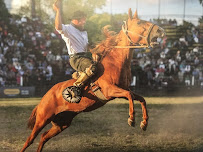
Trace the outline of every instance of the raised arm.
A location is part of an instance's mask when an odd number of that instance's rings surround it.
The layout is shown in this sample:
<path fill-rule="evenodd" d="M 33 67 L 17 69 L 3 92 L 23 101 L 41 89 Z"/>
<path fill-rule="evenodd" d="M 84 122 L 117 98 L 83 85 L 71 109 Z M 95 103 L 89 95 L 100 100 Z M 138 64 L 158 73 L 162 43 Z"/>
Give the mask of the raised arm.
<path fill-rule="evenodd" d="M 53 8 L 56 13 L 55 20 L 55 28 L 58 30 L 62 30 L 62 13 L 60 8 L 61 2 L 61 0 L 56 0 L 53 5 Z"/>

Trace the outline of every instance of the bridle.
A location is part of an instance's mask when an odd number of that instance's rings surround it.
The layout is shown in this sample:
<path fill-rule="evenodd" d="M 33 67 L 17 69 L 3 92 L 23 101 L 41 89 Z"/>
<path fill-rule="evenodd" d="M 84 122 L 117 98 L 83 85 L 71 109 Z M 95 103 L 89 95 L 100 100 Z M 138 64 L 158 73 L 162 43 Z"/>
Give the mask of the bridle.
<path fill-rule="evenodd" d="M 149 39 L 149 37 L 152 30 L 155 25 L 155 24 L 152 23 L 149 28 L 147 32 L 146 36 L 141 35 L 138 33 L 133 32 L 128 30 L 127 22 L 125 20 L 124 23 L 122 26 L 122 30 L 127 37 L 131 45 L 129 46 L 115 46 L 115 48 L 147 48 L 151 46 L 152 45 L 154 45 L 152 44 L 157 42 L 151 42 L 150 44 Z M 138 35 L 140 37 L 144 38 L 147 43 L 146 45 L 145 45 L 138 43 L 133 42 L 129 35 L 128 34 L 128 33 L 132 33 Z"/>

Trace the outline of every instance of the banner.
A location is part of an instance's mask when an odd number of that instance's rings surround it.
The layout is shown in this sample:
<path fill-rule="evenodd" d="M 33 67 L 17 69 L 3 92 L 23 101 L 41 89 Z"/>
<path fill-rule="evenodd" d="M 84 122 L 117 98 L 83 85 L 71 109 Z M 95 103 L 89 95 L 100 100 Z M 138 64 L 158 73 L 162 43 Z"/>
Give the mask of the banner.
<path fill-rule="evenodd" d="M 35 94 L 35 87 L 0 87 L 0 98 L 15 97 L 33 97 Z"/>

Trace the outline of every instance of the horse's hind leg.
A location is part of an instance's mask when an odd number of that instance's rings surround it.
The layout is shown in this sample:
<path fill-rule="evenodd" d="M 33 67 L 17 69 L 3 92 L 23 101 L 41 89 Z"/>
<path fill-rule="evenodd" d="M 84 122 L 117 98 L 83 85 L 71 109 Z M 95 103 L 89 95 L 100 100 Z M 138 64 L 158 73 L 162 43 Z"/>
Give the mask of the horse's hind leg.
<path fill-rule="evenodd" d="M 45 143 L 50 139 L 60 133 L 69 126 L 61 126 L 63 127 L 56 125 L 58 124 L 52 123 L 52 125 L 53 125 L 51 129 L 42 134 L 38 148 L 37 152 L 41 152 Z"/>
<path fill-rule="evenodd" d="M 124 97 L 128 99 L 129 101 L 129 114 L 128 123 L 129 125 L 134 127 L 135 125 L 135 116 L 134 105 L 132 97 L 131 92 L 127 90 L 125 90 L 114 85 L 111 85 L 107 87 L 110 88 L 107 93 L 106 96 L 113 97 Z"/>
<path fill-rule="evenodd" d="M 27 148 L 31 145 L 36 137 L 39 133 L 44 127 L 46 124 L 45 122 L 38 122 L 40 123 L 36 123 L 31 133 L 31 134 L 26 141 L 21 151 L 22 152 L 24 152 L 26 149 Z"/>
<path fill-rule="evenodd" d="M 148 123 L 148 117 L 149 119 L 146 105 L 146 103 L 145 99 L 141 96 L 136 94 L 133 92 L 132 92 L 134 100 L 140 101 L 142 109 L 143 118 L 143 122 L 142 120 L 140 124 L 141 129 L 143 129 L 145 131 L 147 127 Z"/>
<path fill-rule="evenodd" d="M 56 116 L 52 122 L 52 128 L 41 135 L 41 137 L 37 152 L 41 152 L 44 146 L 44 145 L 48 140 L 57 135 L 70 126 L 71 123 L 73 118 L 77 115 L 77 113 L 69 112 L 65 112 L 61 113 L 57 115 Z"/>

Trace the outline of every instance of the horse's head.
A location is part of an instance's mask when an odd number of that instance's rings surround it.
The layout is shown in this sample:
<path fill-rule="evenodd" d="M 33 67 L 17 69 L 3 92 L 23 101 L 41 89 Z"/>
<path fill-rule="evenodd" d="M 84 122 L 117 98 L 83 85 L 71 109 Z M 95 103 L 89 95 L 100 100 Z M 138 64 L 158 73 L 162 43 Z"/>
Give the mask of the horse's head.
<path fill-rule="evenodd" d="M 129 9 L 128 16 L 128 22 L 124 21 L 124 25 L 122 27 L 123 32 L 125 33 L 128 38 L 129 42 L 130 40 L 131 45 L 136 45 L 138 44 L 144 47 L 149 47 L 149 46 L 153 47 L 154 45 L 158 44 L 157 39 L 158 38 L 163 38 L 165 34 L 163 29 L 157 25 L 154 24 L 150 22 L 142 20 L 138 18 L 137 12 L 137 10 L 133 16 L 132 17 L 132 13 L 131 9 Z"/>

